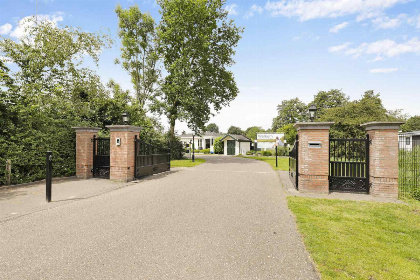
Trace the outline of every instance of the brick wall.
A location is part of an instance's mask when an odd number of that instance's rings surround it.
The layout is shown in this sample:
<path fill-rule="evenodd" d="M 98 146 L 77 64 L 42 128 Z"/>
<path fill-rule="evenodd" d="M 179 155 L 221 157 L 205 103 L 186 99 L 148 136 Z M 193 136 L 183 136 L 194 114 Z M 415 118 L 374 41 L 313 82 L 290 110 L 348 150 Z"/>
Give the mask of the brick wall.
<path fill-rule="evenodd" d="M 328 193 L 329 191 L 328 175 L 329 169 L 328 170 L 329 162 L 329 129 L 312 129 L 309 128 L 305 129 L 300 129 L 298 132 L 299 146 L 298 157 L 298 169 L 299 177 L 298 188 L 300 192 L 323 193 Z M 322 147 L 309 147 L 309 142 L 319 142 Z"/>
<path fill-rule="evenodd" d="M 93 144 L 92 142 L 93 136 L 97 135 L 99 128 L 95 128 L 75 127 L 76 133 L 76 177 L 79 178 L 85 179 L 93 177 L 91 171 L 93 167 Z"/>
<path fill-rule="evenodd" d="M 398 130 L 394 129 L 384 129 L 382 130 L 372 130 L 368 131 L 369 136 L 372 141 L 369 154 L 370 158 L 369 164 L 370 178 L 369 178 L 371 185 L 370 193 L 375 196 L 393 197 L 398 198 Z"/>

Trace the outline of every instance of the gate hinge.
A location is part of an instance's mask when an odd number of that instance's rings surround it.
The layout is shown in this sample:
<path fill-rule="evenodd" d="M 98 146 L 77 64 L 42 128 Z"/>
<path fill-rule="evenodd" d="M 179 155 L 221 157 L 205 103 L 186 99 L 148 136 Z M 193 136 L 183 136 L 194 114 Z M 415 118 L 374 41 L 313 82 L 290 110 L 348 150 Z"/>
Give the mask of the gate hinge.
<path fill-rule="evenodd" d="M 370 145 L 372 145 L 372 139 L 370 139 L 368 140 Z"/>

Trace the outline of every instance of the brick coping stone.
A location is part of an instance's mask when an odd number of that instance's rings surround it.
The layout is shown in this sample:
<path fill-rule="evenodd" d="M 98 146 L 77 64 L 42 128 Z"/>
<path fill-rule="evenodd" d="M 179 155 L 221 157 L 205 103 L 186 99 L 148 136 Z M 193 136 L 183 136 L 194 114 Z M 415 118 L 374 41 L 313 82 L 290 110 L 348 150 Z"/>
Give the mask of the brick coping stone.
<path fill-rule="evenodd" d="M 294 126 L 298 131 L 301 130 L 321 130 L 330 129 L 330 127 L 335 123 L 333 122 L 298 122 L 294 124 Z"/>
<path fill-rule="evenodd" d="M 363 127 L 364 127 L 366 131 L 373 130 L 392 130 L 399 129 L 401 125 L 402 125 L 406 122 L 368 122 L 370 123 L 366 123 L 359 125 Z"/>
<path fill-rule="evenodd" d="M 111 131 L 110 132 L 118 131 L 131 132 L 139 132 L 143 129 L 141 127 L 129 125 L 107 125 L 106 128 L 107 128 Z"/>

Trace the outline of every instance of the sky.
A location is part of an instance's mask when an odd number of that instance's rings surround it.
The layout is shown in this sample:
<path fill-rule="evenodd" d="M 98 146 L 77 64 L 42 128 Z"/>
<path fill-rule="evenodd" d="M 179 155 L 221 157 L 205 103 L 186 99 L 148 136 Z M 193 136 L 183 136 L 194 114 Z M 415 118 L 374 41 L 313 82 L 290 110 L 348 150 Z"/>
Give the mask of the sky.
<path fill-rule="evenodd" d="M 278 1 L 254 0 L 229 0 L 225 7 L 236 24 L 245 29 L 237 48 L 235 58 L 236 64 L 231 68 L 240 91 L 237 98 L 210 120 L 218 125 L 224 133 L 232 124 L 245 129 L 251 126 L 260 126 L 266 129 L 271 128 L 272 120 L 277 114 L 277 105 L 283 100 L 297 97 L 308 104 L 319 90 L 340 89 L 352 99 L 359 99 L 367 89 L 379 92 L 386 108 L 391 110 L 400 109 L 411 115 L 420 115 L 420 0 L 282 0 Z M 118 23 L 114 8 L 119 3 L 125 8 L 137 4 L 142 12 L 149 12 L 159 22 L 159 6 L 152 0 L 122 1 L 101 0 L 0 0 L 0 35 L 18 40 L 23 31 L 20 23 L 23 18 L 37 14 L 40 19 L 53 21 L 60 26 L 76 26 L 88 32 L 108 30 L 115 42 L 112 48 L 104 50 L 98 67 L 91 65 L 105 83 L 112 78 L 121 84 L 123 88 L 132 90 L 129 74 L 113 61 L 119 56 L 121 44 L 118 38 Z M 176 123 L 177 132 L 189 131 L 185 123 Z M 168 127 L 167 120 L 162 116 L 163 126 Z"/>

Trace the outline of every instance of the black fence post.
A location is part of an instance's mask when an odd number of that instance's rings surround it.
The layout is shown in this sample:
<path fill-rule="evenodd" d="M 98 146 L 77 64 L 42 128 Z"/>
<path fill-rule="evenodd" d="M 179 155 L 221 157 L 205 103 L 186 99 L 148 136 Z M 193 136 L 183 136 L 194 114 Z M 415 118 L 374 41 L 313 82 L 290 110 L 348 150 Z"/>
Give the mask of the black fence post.
<path fill-rule="evenodd" d="M 47 202 L 51 202 L 52 190 L 52 153 L 51 151 L 47 151 L 46 156 L 46 200 Z"/>
<path fill-rule="evenodd" d="M 277 156 L 278 152 L 277 145 L 276 143 L 276 150 L 275 148 L 276 156 L 276 167 L 278 167 L 278 160 Z"/>
<path fill-rule="evenodd" d="M 194 139 L 194 135 L 193 133 L 193 138 L 192 149 L 193 153 L 192 154 L 192 162 L 196 161 L 195 160 L 195 150 L 194 152 L 195 146 Z"/>

